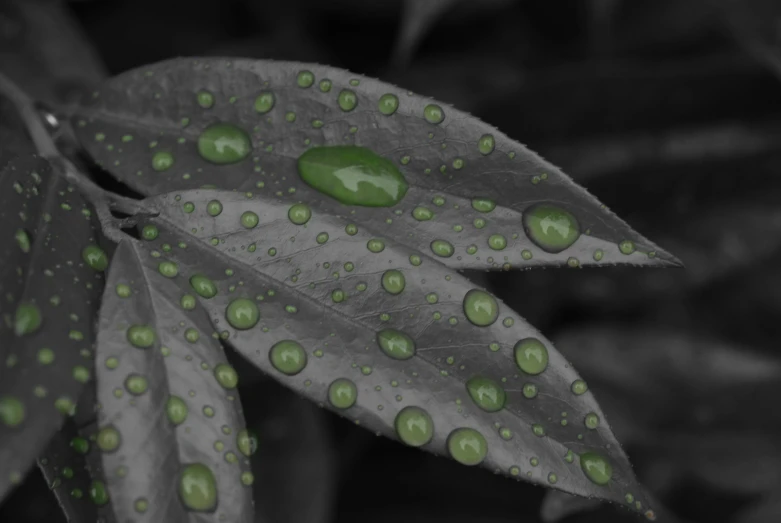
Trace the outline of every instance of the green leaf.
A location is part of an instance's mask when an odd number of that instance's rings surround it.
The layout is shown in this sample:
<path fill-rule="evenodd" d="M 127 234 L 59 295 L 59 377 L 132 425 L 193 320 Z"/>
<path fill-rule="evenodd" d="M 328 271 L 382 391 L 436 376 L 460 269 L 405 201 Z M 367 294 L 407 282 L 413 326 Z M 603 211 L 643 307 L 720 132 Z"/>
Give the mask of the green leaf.
<path fill-rule="evenodd" d="M 0 250 L 0 461 L 3 465 L 0 481 L 0 499 L 6 494 L 11 486 L 21 480 L 63 422 L 63 415 L 72 414 L 85 383 L 90 380 L 93 370 L 93 323 L 103 285 L 102 265 L 96 262 L 107 257 L 97 244 L 91 209 L 73 189 L 53 173 L 46 161 L 33 157 L 12 161 L 0 175 L 0 236 L 3 240 Z"/>
<path fill-rule="evenodd" d="M 287 202 L 303 202 L 325 214 L 346 216 L 360 227 L 369 227 L 387 238 L 428 254 L 438 245 L 439 261 L 453 268 L 487 269 L 624 264 L 666 266 L 679 265 L 679 261 L 634 231 L 553 165 L 487 124 L 448 106 L 385 83 L 326 66 L 285 62 L 215 59 L 178 59 L 134 70 L 107 81 L 74 116 L 75 133 L 93 158 L 129 186 L 148 196 L 206 186 L 258 193 Z M 394 185 L 395 206 L 375 208 L 365 206 L 388 205 L 364 183 L 345 204 L 315 188 L 338 181 L 333 169 L 349 167 L 340 174 L 353 176 L 362 169 L 401 173 L 407 184 Z M 231 154 L 215 155 L 216 147 L 225 147 Z M 330 169 L 330 182 L 322 177 Z M 525 230 L 535 231 L 533 240 Z"/>
<path fill-rule="evenodd" d="M 228 364 L 218 340 L 213 337 L 208 317 L 192 295 L 184 292 L 173 278 L 178 271 L 175 265 L 160 261 L 132 241 L 123 241 L 118 248 L 111 268 L 100 315 L 96 369 L 100 427 L 96 442 L 101 450 L 114 512 L 121 521 L 142 516 L 150 521 L 216 521 L 249 522 L 253 520 L 251 493 L 252 475 L 249 471 L 247 436 L 239 400 L 235 391 L 238 380 L 235 370 Z"/>
<path fill-rule="evenodd" d="M 222 337 L 255 365 L 285 385 L 373 431 L 471 465 L 479 464 L 509 476 L 570 492 L 623 502 L 630 492 L 643 512 L 648 508 L 628 462 L 596 402 L 574 370 L 542 335 L 499 301 L 432 257 L 315 208 L 302 224 L 300 206 L 266 197 L 228 191 L 200 190 L 164 195 L 146 200 L 160 214 L 142 223 L 142 234 L 161 267 L 177 266 L 176 283 L 190 285 Z M 591 482 L 580 467 L 598 462 L 592 451 L 606 457 L 613 472 L 610 480 L 595 473 Z"/>

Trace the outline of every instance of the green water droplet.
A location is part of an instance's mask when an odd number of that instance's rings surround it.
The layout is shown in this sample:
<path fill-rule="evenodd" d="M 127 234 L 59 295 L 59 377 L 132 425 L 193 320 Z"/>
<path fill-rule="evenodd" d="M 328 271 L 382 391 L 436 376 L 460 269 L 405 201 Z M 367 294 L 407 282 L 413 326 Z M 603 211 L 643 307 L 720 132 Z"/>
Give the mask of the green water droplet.
<path fill-rule="evenodd" d="M 138 348 L 149 348 L 155 343 L 156 339 L 155 331 L 150 327 L 143 325 L 132 325 L 127 330 L 126 336 L 131 345 Z"/>
<path fill-rule="evenodd" d="M 99 449 L 104 452 L 112 452 L 117 450 L 121 443 L 121 438 L 120 434 L 114 426 L 109 425 L 100 429 L 96 437 L 96 443 Z"/>
<path fill-rule="evenodd" d="M 171 395 L 166 402 L 166 413 L 169 420 L 175 425 L 180 425 L 185 421 L 188 415 L 188 409 L 187 405 L 183 399 L 177 396 Z"/>
<path fill-rule="evenodd" d="M 93 270 L 100 271 L 105 271 L 109 262 L 108 257 L 102 249 L 96 245 L 87 245 L 82 251 L 82 258 Z"/>
<path fill-rule="evenodd" d="M 531 383 L 527 383 L 523 385 L 522 394 L 528 399 L 532 399 L 536 397 L 538 393 L 538 389 L 536 385 Z"/>
<path fill-rule="evenodd" d="M 412 215 L 416 220 L 421 221 L 426 221 L 430 220 L 434 217 L 434 213 L 430 210 L 424 207 L 419 206 L 412 210 Z"/>
<path fill-rule="evenodd" d="M 393 94 L 388 93 L 383 95 L 379 98 L 378 105 L 379 110 L 382 114 L 387 116 L 394 114 L 397 110 L 399 106 L 399 100 L 397 96 Z"/>
<path fill-rule="evenodd" d="M 237 387 L 238 383 L 238 375 L 234 368 L 227 364 L 221 363 L 216 366 L 214 370 L 215 378 L 222 387 L 228 389 L 233 389 Z"/>
<path fill-rule="evenodd" d="M 419 255 L 415 254 L 411 254 L 409 257 L 410 264 L 414 266 L 420 266 L 422 263 L 422 259 Z"/>
<path fill-rule="evenodd" d="M 383 240 L 377 239 L 372 239 L 367 242 L 367 248 L 370 252 L 377 253 L 381 252 L 385 249 L 385 244 Z"/>
<path fill-rule="evenodd" d="M 92 502 L 99 506 L 102 506 L 107 504 L 109 500 L 109 496 L 105 484 L 101 481 L 95 480 L 90 484 L 89 495 Z"/>
<path fill-rule="evenodd" d="M 636 249 L 635 245 L 632 241 L 628 240 L 624 240 L 619 243 L 619 249 L 622 254 L 627 255 L 632 254 Z"/>
<path fill-rule="evenodd" d="M 212 93 L 208 91 L 203 90 L 198 92 L 196 96 L 197 102 L 201 107 L 206 109 L 211 108 L 214 104 L 214 97 Z"/>
<path fill-rule="evenodd" d="M 309 148 L 298 158 L 298 172 L 304 182 L 315 189 L 333 198 L 346 205 L 355 205 L 371 207 L 387 207 L 395 205 L 403 198 L 407 191 L 408 185 L 404 177 L 391 161 L 378 155 L 366 148 L 355 146 L 326 146 Z"/>
<path fill-rule="evenodd" d="M 428 293 L 426 296 L 426 301 L 431 304 L 434 304 L 438 302 L 438 295 L 435 293 Z"/>
<path fill-rule="evenodd" d="M 496 299 L 490 294 L 482 290 L 476 289 L 472 289 L 466 293 L 463 302 L 463 310 L 468 320 L 475 325 L 483 327 L 491 325 L 498 319 L 499 309 Z"/>
<path fill-rule="evenodd" d="M 419 447 L 427 444 L 432 440 L 434 433 L 434 424 L 432 418 L 426 411 L 421 408 L 413 406 L 409 406 L 401 410 L 397 415 L 394 422 L 395 430 L 400 440 L 406 444 L 413 447 Z"/>
<path fill-rule="evenodd" d="M 496 202 L 490 199 L 482 198 L 474 198 L 471 203 L 473 208 L 474 209 L 479 212 L 486 213 L 493 211 L 496 207 Z"/>
<path fill-rule="evenodd" d="M 466 383 L 466 387 L 469 394 L 476 405 L 487 412 L 496 412 L 500 410 L 504 407 L 506 400 L 506 394 L 503 388 L 496 382 L 488 378 L 477 376 L 469 379 Z"/>
<path fill-rule="evenodd" d="M 165 151 L 158 151 L 153 155 L 151 163 L 154 170 L 158 172 L 163 172 L 171 168 L 175 163 L 173 155 L 169 152 Z"/>
<path fill-rule="evenodd" d="M 471 466 L 477 465 L 483 461 L 487 454 L 487 443 L 483 435 L 471 428 L 458 428 L 451 432 L 447 440 L 448 451 L 451 457 L 458 462 L 464 465 Z"/>
<path fill-rule="evenodd" d="M 254 107 L 256 111 L 261 114 L 264 114 L 270 111 L 274 106 L 275 102 L 275 98 L 272 92 L 261 92 L 256 98 L 254 102 Z"/>
<path fill-rule="evenodd" d="M 116 288 L 115 288 L 117 296 L 121 298 L 127 298 L 131 296 L 132 292 L 131 287 L 126 284 L 117 284 Z"/>
<path fill-rule="evenodd" d="M 185 466 L 180 473 L 178 491 L 182 502 L 188 510 L 198 512 L 211 512 L 215 510 L 218 502 L 218 494 L 216 481 L 213 473 L 209 467 L 201 463 L 193 463 Z"/>
<path fill-rule="evenodd" d="M 517 342 L 514 347 L 514 353 L 516 362 L 519 368 L 527 374 L 534 375 L 542 373 L 546 368 L 548 364 L 548 350 L 537 338 L 526 338 Z"/>
<path fill-rule="evenodd" d="M 424 118 L 430 123 L 435 124 L 439 124 L 444 120 L 445 116 L 444 112 L 441 106 L 434 104 L 430 104 L 424 107 Z"/>
<path fill-rule="evenodd" d="M 506 238 L 502 235 L 498 234 L 493 234 L 488 239 L 488 244 L 491 249 L 496 250 L 502 250 L 507 247 L 507 242 Z"/>
<path fill-rule="evenodd" d="M 248 457 L 252 456 L 256 447 L 253 446 L 253 442 L 250 433 L 247 429 L 241 429 L 237 434 L 236 439 L 237 447 L 242 454 Z"/>
<path fill-rule="evenodd" d="M 540 204 L 528 208 L 523 214 L 523 223 L 526 234 L 536 245 L 547 252 L 554 253 L 560 252 L 571 246 L 578 238 L 580 234 L 579 224 L 574 216 L 561 208 L 546 204 Z"/>
<path fill-rule="evenodd" d="M 376 341 L 383 352 L 390 357 L 399 360 L 406 360 L 414 356 L 416 349 L 414 341 L 406 334 L 400 331 L 393 329 L 385 329 L 377 333 Z"/>
<path fill-rule="evenodd" d="M 269 355 L 270 360 L 274 368 L 290 377 L 301 372 L 305 367 L 307 363 L 307 356 L 305 350 L 298 342 L 291 340 L 283 340 L 273 345 L 270 350 Z"/>
<path fill-rule="evenodd" d="M 259 218 L 257 214 L 251 211 L 245 211 L 240 218 L 240 222 L 242 226 L 248 229 L 255 228 L 259 223 Z"/>
<path fill-rule="evenodd" d="M 229 324 L 236 329 L 241 330 L 246 330 L 252 328 L 258 323 L 260 316 L 257 305 L 251 300 L 244 298 L 233 299 L 226 309 L 225 316 Z"/>
<path fill-rule="evenodd" d="M 581 467 L 586 477 L 594 483 L 601 486 L 607 485 L 611 479 L 613 471 L 611 464 L 602 456 L 594 452 L 587 452 L 580 455 L 580 461 Z"/>
<path fill-rule="evenodd" d="M 217 200 L 212 200 L 207 203 L 207 212 L 210 216 L 215 217 L 221 214 L 222 210 L 223 210 L 223 206 L 221 202 Z"/>
<path fill-rule="evenodd" d="M 335 407 L 341 409 L 346 409 L 351 407 L 356 403 L 358 392 L 356 386 L 351 380 L 343 378 L 334 380 L 330 385 L 328 392 L 329 402 Z"/>
<path fill-rule="evenodd" d="M 331 296 L 333 302 L 335 303 L 339 303 L 343 302 L 346 296 L 345 295 L 344 291 L 341 289 L 336 289 L 332 291 Z"/>
<path fill-rule="evenodd" d="M 90 446 L 89 442 L 85 438 L 78 436 L 75 437 L 70 440 L 70 447 L 77 453 L 83 455 L 88 454 Z"/>
<path fill-rule="evenodd" d="M 342 111 L 348 112 L 354 109 L 358 102 L 356 94 L 352 90 L 344 89 L 338 94 L 338 104 Z"/>
<path fill-rule="evenodd" d="M 581 379 L 576 379 L 571 385 L 571 391 L 576 395 L 581 395 L 585 393 L 588 389 L 586 382 Z"/>
<path fill-rule="evenodd" d="M 454 253 L 454 248 L 452 244 L 445 240 L 433 240 L 430 245 L 431 251 L 436 255 L 442 257 L 451 257 Z"/>
<path fill-rule="evenodd" d="M 598 249 L 594 251 L 593 258 L 596 261 L 601 261 L 604 255 L 603 251 L 600 249 Z"/>
<path fill-rule="evenodd" d="M 29 303 L 22 303 L 17 306 L 14 319 L 14 332 L 16 336 L 21 336 L 33 333 L 39 329 L 42 323 L 42 316 L 40 310 L 35 304 Z"/>
<path fill-rule="evenodd" d="M 144 240 L 151 241 L 157 239 L 159 232 L 158 228 L 154 225 L 150 225 L 143 226 L 142 232 L 142 236 Z"/>
<path fill-rule="evenodd" d="M 90 378 L 90 373 L 88 369 L 82 366 L 75 366 L 72 372 L 73 378 L 77 381 L 81 383 L 87 383 Z"/>
<path fill-rule="evenodd" d="M 320 233 L 316 236 L 316 242 L 319 244 L 323 244 L 327 242 L 329 238 L 329 237 L 328 233 L 324 232 Z"/>
<path fill-rule="evenodd" d="M 139 513 L 145 513 L 148 509 L 148 501 L 147 499 L 142 497 L 143 498 L 139 498 L 134 501 L 134 510 Z"/>
<path fill-rule="evenodd" d="M 545 430 L 543 426 L 539 424 L 534 424 L 530 427 L 532 427 L 532 432 L 538 437 L 543 437 L 545 434 Z"/>
<path fill-rule="evenodd" d="M 599 425 L 600 419 L 596 413 L 591 412 L 586 415 L 584 419 L 584 423 L 587 428 L 592 430 L 596 429 Z"/>
<path fill-rule="evenodd" d="M 216 123 L 206 128 L 198 138 L 198 149 L 200 156 L 209 162 L 216 164 L 234 164 L 244 159 L 251 153 L 252 147 L 250 138 L 245 131 L 232 124 L 224 123 Z"/>
<path fill-rule="evenodd" d="M 485 134 L 480 137 L 478 141 L 478 147 L 480 154 L 487 155 L 493 152 L 495 147 L 495 140 L 492 134 Z"/>
<path fill-rule="evenodd" d="M 12 396 L 0 396 L 0 420 L 6 427 L 17 427 L 25 420 L 25 408 L 22 402 Z"/>
<path fill-rule="evenodd" d="M 353 236 L 357 234 L 358 230 L 357 226 L 354 224 L 347 224 L 349 225 L 345 226 L 345 231 L 348 235 Z"/>
<path fill-rule="evenodd" d="M 289 220 L 293 223 L 297 225 L 302 225 L 306 223 L 310 220 L 312 214 L 309 206 L 303 203 L 299 203 L 293 205 L 289 208 L 288 215 Z"/>
<path fill-rule="evenodd" d="M 298 73 L 297 80 L 297 85 L 302 88 L 307 88 L 311 87 L 314 83 L 315 79 L 314 75 L 311 71 L 303 70 Z"/>
<path fill-rule="evenodd" d="M 210 279 L 203 275 L 199 274 L 194 274 L 189 281 L 191 286 L 198 295 L 204 298 L 209 299 L 215 296 L 218 291 L 216 286 Z"/>
<path fill-rule="evenodd" d="M 158 270 L 160 274 L 166 277 L 171 278 L 178 276 L 178 268 L 177 264 L 169 261 L 163 261 L 158 266 Z"/>
<path fill-rule="evenodd" d="M 190 294 L 186 294 L 181 297 L 180 304 L 184 310 L 194 310 L 196 306 L 197 302 L 195 297 Z"/>
<path fill-rule="evenodd" d="M 148 381 L 146 377 L 136 374 L 131 374 L 126 378 L 125 383 L 125 387 L 128 392 L 133 395 L 141 395 L 147 391 L 148 387 Z"/>
<path fill-rule="evenodd" d="M 31 248 L 31 242 L 29 236 L 26 231 L 22 229 L 18 229 L 14 236 L 19 247 L 24 253 L 29 253 Z"/>
<path fill-rule="evenodd" d="M 404 290 L 406 281 L 404 275 L 401 271 L 393 269 L 385 272 L 382 277 L 382 285 L 386 292 L 395 295 L 400 293 Z"/>

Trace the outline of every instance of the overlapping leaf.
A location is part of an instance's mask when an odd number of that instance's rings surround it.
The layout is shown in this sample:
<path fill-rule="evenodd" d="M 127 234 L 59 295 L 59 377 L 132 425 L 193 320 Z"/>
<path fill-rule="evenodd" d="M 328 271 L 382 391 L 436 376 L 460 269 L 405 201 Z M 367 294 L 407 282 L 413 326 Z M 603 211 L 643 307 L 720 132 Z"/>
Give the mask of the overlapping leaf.
<path fill-rule="evenodd" d="M 469 464 L 481 464 L 504 474 L 583 495 L 596 496 L 624 503 L 628 492 L 643 512 L 648 508 L 630 467 L 595 401 L 573 370 L 544 337 L 504 305 L 428 255 L 417 252 L 370 229 L 351 225 L 349 221 L 314 210 L 307 224 L 296 225 L 289 219 L 290 203 L 229 191 L 201 190 L 158 196 L 147 201 L 161 213 L 142 224 L 142 234 L 163 264 L 175 264 L 179 285 L 191 283 L 221 336 L 257 366 L 287 386 L 377 432 Z M 607 458 L 613 470 L 612 478 L 605 486 L 590 482 L 577 456 L 594 451 Z M 544 372 L 516 362 L 515 345 L 532 337 L 542 344 L 531 352 L 548 355 Z M 406 420 L 415 407 L 426 412 Z M 474 298 L 482 305 L 469 305 Z"/>
<path fill-rule="evenodd" d="M 101 450 L 114 512 L 121 521 L 139 518 L 145 521 L 216 521 L 253 522 L 251 492 L 252 476 L 249 470 L 249 441 L 235 388 L 238 380 L 235 370 L 228 364 L 218 340 L 213 337 L 208 317 L 191 293 L 182 292 L 175 280 L 177 271 L 176 265 L 159 261 L 132 241 L 121 242 L 115 254 L 101 308 L 96 367 L 97 371 L 100 428 L 96 441 Z"/>
<path fill-rule="evenodd" d="M 106 255 L 96 243 L 96 232 L 91 210 L 74 190 L 53 174 L 45 161 L 33 156 L 11 162 L 0 175 L 0 234 L 4 239 L 0 252 L 0 390 L 0 463 L 4 464 L 0 478 L 0 498 L 14 484 L 20 481 L 62 423 L 64 415 L 72 414 L 85 383 L 91 379 L 93 364 L 94 319 L 103 285 L 103 272 L 107 262 Z"/>
<path fill-rule="evenodd" d="M 303 201 L 323 213 L 347 216 L 357 224 L 372 227 L 389 239 L 428 253 L 434 240 L 444 240 L 453 246 L 452 254 L 438 260 L 452 267 L 480 269 L 561 265 L 580 266 L 624 263 L 662 266 L 677 265 L 677 260 L 634 231 L 552 165 L 492 127 L 460 111 L 370 78 L 319 65 L 284 62 L 216 59 L 171 60 L 126 73 L 106 82 L 79 110 L 73 120 L 79 139 L 94 159 L 128 185 L 147 195 L 207 186 L 259 193 L 288 202 Z M 316 146 L 360 146 L 390 161 L 403 175 L 410 187 L 397 205 L 381 209 L 342 204 L 307 185 L 297 175 L 297 162 L 302 153 Z M 206 129 L 217 123 L 228 124 L 248 133 L 250 150 L 242 160 L 217 164 L 200 156 L 197 144 Z M 538 204 L 552 205 L 569 213 L 575 220 L 555 223 L 561 216 L 544 224 L 544 230 L 577 238 L 568 248 L 554 249 L 531 240 L 525 231 L 524 212 L 529 218 Z M 480 212 L 471 205 L 475 198 L 490 200 L 497 207 L 490 212 Z M 422 206 L 432 219 L 418 220 L 413 211 Z"/>

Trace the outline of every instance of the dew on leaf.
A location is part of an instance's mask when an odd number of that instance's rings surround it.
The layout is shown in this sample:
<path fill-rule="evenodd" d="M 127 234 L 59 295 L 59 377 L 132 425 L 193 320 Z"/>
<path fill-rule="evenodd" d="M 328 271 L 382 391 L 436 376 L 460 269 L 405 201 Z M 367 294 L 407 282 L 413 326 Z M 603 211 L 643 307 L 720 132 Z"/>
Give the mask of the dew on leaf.
<path fill-rule="evenodd" d="M 301 372 L 305 367 L 307 363 L 307 356 L 305 350 L 298 342 L 291 340 L 283 340 L 274 344 L 269 351 L 269 356 L 272 366 L 280 372 L 289 376 L 295 375 Z"/>
<path fill-rule="evenodd" d="M 585 393 L 588 389 L 586 382 L 581 379 L 576 379 L 571 385 L 571 391 L 576 395 L 581 395 Z"/>
<path fill-rule="evenodd" d="M 178 267 L 176 263 L 168 261 L 164 261 L 158 265 L 158 269 L 159 273 L 165 277 L 170 278 L 176 277 L 178 274 Z"/>
<path fill-rule="evenodd" d="M 257 214 L 251 211 L 245 211 L 240 217 L 240 222 L 243 227 L 247 229 L 251 229 L 256 227 L 259 223 L 259 218 Z"/>
<path fill-rule="evenodd" d="M 198 150 L 201 157 L 214 164 L 234 164 L 244 159 L 251 153 L 252 147 L 250 139 L 245 131 L 232 124 L 222 122 L 214 124 L 206 128 L 198 138 Z"/>
<path fill-rule="evenodd" d="M 495 140 L 492 134 L 485 134 L 480 137 L 478 141 L 478 149 L 481 154 L 486 155 L 492 153 L 495 147 Z"/>
<path fill-rule="evenodd" d="M 43 320 L 40 310 L 34 303 L 22 303 L 17 306 L 14 318 L 14 332 L 16 336 L 21 336 L 31 334 L 39 329 Z"/>
<path fill-rule="evenodd" d="M 491 379 L 479 376 L 475 376 L 466 382 L 466 387 L 469 394 L 473 401 L 482 409 L 488 412 L 495 412 L 500 410 L 504 407 L 506 399 L 506 394 L 503 388 L 497 383 Z"/>
<path fill-rule="evenodd" d="M 136 374 L 131 374 L 126 378 L 125 383 L 125 387 L 128 392 L 133 395 L 140 395 L 146 392 L 148 388 L 148 380 L 143 376 Z"/>
<path fill-rule="evenodd" d="M 298 225 L 302 225 L 306 223 L 310 220 L 312 214 L 309 206 L 303 203 L 299 203 L 291 206 L 288 211 L 288 217 L 290 221 L 294 224 Z"/>
<path fill-rule="evenodd" d="M 383 240 L 377 239 L 372 239 L 367 242 L 367 248 L 370 252 L 377 253 L 381 252 L 385 249 L 385 244 Z"/>
<path fill-rule="evenodd" d="M 491 249 L 496 250 L 502 250 L 507 247 L 507 242 L 506 238 L 502 235 L 498 234 L 493 234 L 488 239 L 488 244 Z"/>
<path fill-rule="evenodd" d="M 406 334 L 398 330 L 392 329 L 385 329 L 378 332 L 376 338 L 377 342 L 382 351 L 390 357 L 399 360 L 404 360 L 414 357 L 416 349 L 414 341 Z"/>
<path fill-rule="evenodd" d="M 592 430 L 596 429 L 599 425 L 600 420 L 598 414 L 591 412 L 585 416 L 584 420 L 584 424 L 588 429 Z"/>
<path fill-rule="evenodd" d="M 105 271 L 108 266 L 109 259 L 104 250 L 96 245 L 87 245 L 82 251 L 82 258 L 85 262 L 89 266 L 96 271 Z"/>
<path fill-rule="evenodd" d="M 16 241 L 21 251 L 25 253 L 29 253 L 31 248 L 31 243 L 28 233 L 23 229 L 18 229 L 14 235 Z"/>
<path fill-rule="evenodd" d="M 246 298 L 239 298 L 233 300 L 227 307 L 225 313 L 225 318 L 231 326 L 238 330 L 246 330 L 255 326 L 259 320 L 260 316 L 257 305 L 253 301 Z"/>
<path fill-rule="evenodd" d="M 548 364 L 548 351 L 542 342 L 535 338 L 526 338 L 517 342 L 514 347 L 514 352 L 515 360 L 519 368 L 528 375 L 536 375 L 542 373 L 546 368 Z"/>
<path fill-rule="evenodd" d="M 200 296 L 207 299 L 214 297 L 217 293 L 217 287 L 210 279 L 203 275 L 199 274 L 194 274 L 189 281 L 191 286 L 196 293 Z"/>
<path fill-rule="evenodd" d="M 434 213 L 429 209 L 419 206 L 412 210 L 412 215 L 416 220 L 421 221 L 426 221 L 430 220 L 434 217 Z"/>
<path fill-rule="evenodd" d="M 628 240 L 624 240 L 619 243 L 619 249 L 622 254 L 627 255 L 632 254 L 636 249 L 635 245 L 632 241 Z"/>
<path fill-rule="evenodd" d="M 212 107 L 214 104 L 214 97 L 212 93 L 208 91 L 203 90 L 198 92 L 196 96 L 197 103 L 203 108 L 207 109 Z"/>
<path fill-rule="evenodd" d="M 96 437 L 96 443 L 99 449 L 104 452 L 111 452 L 116 451 L 119 447 L 121 442 L 121 438 L 120 434 L 114 426 L 109 425 L 100 429 Z"/>
<path fill-rule="evenodd" d="M 447 446 L 450 456 L 459 463 L 469 466 L 478 465 L 484 460 L 487 454 L 487 443 L 484 436 L 474 429 L 468 428 L 458 428 L 451 432 L 447 440 Z"/>
<path fill-rule="evenodd" d="M 399 294 L 404 290 L 406 281 L 403 272 L 393 269 L 385 272 L 382 277 L 382 285 L 386 292 L 394 295 Z"/>
<path fill-rule="evenodd" d="M 490 199 L 484 198 L 473 198 L 471 202 L 472 208 L 479 212 L 483 213 L 487 213 L 493 211 L 496 207 L 496 202 Z"/>
<path fill-rule="evenodd" d="M 394 423 L 396 433 L 401 441 L 410 446 L 419 447 L 427 444 L 432 440 L 434 433 L 434 424 L 430 415 L 424 409 L 417 407 L 412 406 L 403 408 L 396 416 Z"/>
<path fill-rule="evenodd" d="M 155 343 L 156 335 L 153 329 L 144 325 L 132 325 L 127 330 L 127 339 L 133 347 L 142 348 L 149 348 Z"/>
<path fill-rule="evenodd" d="M 5 395 L 7 396 L 0 396 L 0 420 L 6 427 L 17 427 L 25 420 L 25 408 L 22 402 L 15 397 Z"/>
<path fill-rule="evenodd" d="M 233 389 L 237 387 L 238 383 L 238 375 L 234 368 L 227 364 L 221 363 L 216 366 L 214 370 L 215 378 L 222 387 L 228 389 Z"/>
<path fill-rule="evenodd" d="M 268 113 L 273 107 L 275 102 L 275 98 L 272 92 L 261 92 L 256 98 L 254 102 L 254 107 L 256 112 L 263 114 Z"/>
<path fill-rule="evenodd" d="M 153 241 L 158 237 L 159 233 L 158 228 L 154 225 L 149 224 L 143 227 L 141 232 L 142 238 L 148 241 Z"/>
<path fill-rule="evenodd" d="M 220 215 L 223 209 L 223 206 L 221 202 L 217 200 L 212 200 L 207 203 L 206 209 L 208 214 L 213 217 Z"/>
<path fill-rule="evenodd" d="M 183 504 L 189 511 L 202 512 L 211 512 L 216 509 L 218 501 L 218 494 L 216 481 L 212 470 L 207 466 L 201 463 L 193 463 L 184 466 L 180 473 L 178 490 L 180 498 Z"/>
<path fill-rule="evenodd" d="M 338 104 L 342 111 L 348 112 L 354 109 L 358 103 L 356 94 L 352 90 L 344 89 L 338 94 Z"/>
<path fill-rule="evenodd" d="M 424 107 L 424 118 L 430 123 L 435 124 L 439 124 L 444 120 L 445 116 L 444 112 L 441 106 L 434 104 L 430 104 Z"/>
<path fill-rule="evenodd" d="M 107 504 L 109 500 L 108 492 L 104 483 L 98 480 L 93 480 L 90 486 L 89 493 L 90 498 L 94 504 L 99 506 L 103 506 Z"/>
<path fill-rule="evenodd" d="M 344 378 L 340 378 L 333 381 L 330 385 L 328 391 L 328 396 L 330 404 L 336 408 L 341 409 L 346 409 L 351 407 L 356 403 L 358 391 L 356 386 L 351 380 Z"/>
<path fill-rule="evenodd" d="M 430 247 L 432 252 L 436 255 L 442 257 L 451 257 L 454 253 L 454 248 L 452 244 L 445 240 L 438 240 L 431 241 Z"/>
<path fill-rule="evenodd" d="M 307 88 L 311 87 L 314 83 L 315 79 L 314 75 L 311 71 L 303 70 L 298 73 L 297 80 L 297 85 L 302 88 Z"/>
<path fill-rule="evenodd" d="M 183 399 L 177 396 L 170 396 L 166 403 L 166 413 L 169 420 L 175 425 L 179 425 L 185 421 L 188 415 L 188 409 L 187 405 Z"/>
<path fill-rule="evenodd" d="M 163 172 L 168 170 L 173 166 L 175 161 L 173 156 L 170 152 L 164 151 L 158 151 L 153 155 L 151 163 L 153 170 L 159 172 Z"/>
<path fill-rule="evenodd" d="M 526 209 L 523 214 L 523 224 L 525 232 L 532 242 L 547 252 L 554 253 L 560 252 L 571 246 L 580 236 L 579 224 L 573 215 L 563 209 L 547 204 L 539 204 Z"/>
<path fill-rule="evenodd" d="M 472 289 L 466 293 L 463 302 L 463 310 L 468 320 L 473 324 L 477 326 L 483 327 L 491 325 L 497 320 L 499 313 L 499 309 L 497 301 L 491 294 L 479 289 Z"/>
<path fill-rule="evenodd" d="M 393 94 L 388 93 L 383 95 L 379 98 L 378 105 L 379 112 L 387 116 L 394 114 L 397 110 L 399 106 L 399 101 L 397 96 Z"/>
<path fill-rule="evenodd" d="M 117 296 L 121 298 L 127 298 L 131 296 L 132 292 L 131 287 L 126 284 L 117 284 L 115 289 L 116 291 Z"/>
<path fill-rule="evenodd" d="M 580 455 L 580 460 L 581 468 L 588 479 L 594 483 L 601 486 L 607 485 L 611 479 L 613 470 L 611 464 L 602 456 L 594 452 L 587 452 Z"/>

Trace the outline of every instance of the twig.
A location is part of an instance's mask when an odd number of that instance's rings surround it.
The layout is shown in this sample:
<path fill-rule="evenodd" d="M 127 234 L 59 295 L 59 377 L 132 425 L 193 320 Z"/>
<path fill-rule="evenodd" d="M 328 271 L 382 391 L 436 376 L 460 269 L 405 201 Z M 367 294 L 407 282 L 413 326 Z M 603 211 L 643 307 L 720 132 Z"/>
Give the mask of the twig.
<path fill-rule="evenodd" d="M 122 239 L 121 227 L 127 225 L 127 220 L 116 219 L 111 213 L 112 209 L 128 215 L 157 215 L 157 211 L 144 202 L 112 193 L 101 188 L 80 171 L 73 163 L 59 151 L 54 141 L 43 123 L 33 100 L 5 75 L 0 71 L 0 93 L 4 95 L 14 104 L 22 119 L 39 154 L 50 162 L 55 172 L 79 190 L 95 207 L 106 236 L 115 241 Z"/>

